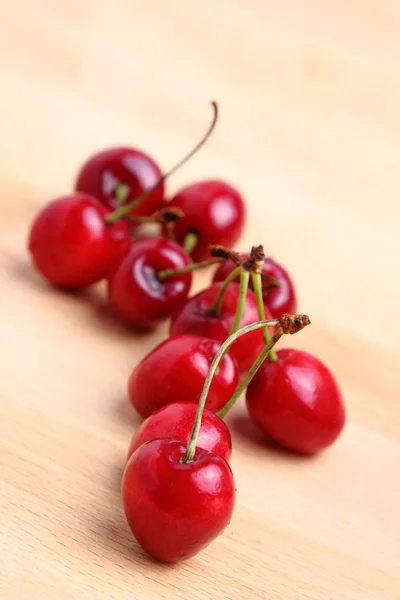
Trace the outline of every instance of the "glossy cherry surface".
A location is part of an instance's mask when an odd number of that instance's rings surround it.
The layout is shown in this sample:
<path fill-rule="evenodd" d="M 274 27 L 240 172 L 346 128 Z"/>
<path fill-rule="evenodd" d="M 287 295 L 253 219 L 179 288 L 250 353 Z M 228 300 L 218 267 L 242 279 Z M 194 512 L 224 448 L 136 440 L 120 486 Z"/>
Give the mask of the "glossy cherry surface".
<path fill-rule="evenodd" d="M 78 193 L 70 196 L 61 197 L 47 204 L 34 220 L 29 237 L 29 247 L 36 269 L 52 284 L 69 288 L 76 288 L 93 284 L 104 277 L 120 255 L 129 249 L 131 243 L 126 223 L 119 221 L 110 226 L 104 222 L 109 211 L 93 197 Z"/>
<path fill-rule="evenodd" d="M 234 320 L 239 294 L 239 285 L 235 283 L 230 284 L 224 293 L 219 314 L 210 316 L 209 311 L 213 304 L 222 283 L 215 283 L 208 288 L 200 292 L 186 301 L 181 310 L 172 317 L 170 332 L 173 336 L 186 333 L 202 336 L 224 342 L 229 335 Z M 256 330 L 241 337 L 232 344 L 229 354 L 237 360 L 240 371 L 248 370 L 261 351 L 264 346 L 261 330 Z M 255 298 L 253 291 L 248 291 L 245 301 L 243 315 L 240 325 L 241 327 L 259 320 Z"/>
<path fill-rule="evenodd" d="M 262 273 L 269 277 L 263 277 L 263 296 L 265 305 L 268 307 L 273 318 L 277 318 L 286 313 L 291 314 L 296 313 L 297 307 L 297 303 L 295 289 L 292 281 L 287 271 L 279 264 L 271 258 L 266 258 L 263 266 Z M 213 282 L 223 281 L 236 267 L 232 262 L 227 260 L 220 265 L 216 270 L 213 277 Z M 269 278 L 273 278 L 279 282 L 279 286 L 274 285 Z M 243 254 L 241 256 L 243 260 L 247 259 L 249 255 Z M 250 278 L 250 287 L 252 287 L 252 283 Z"/>
<path fill-rule="evenodd" d="M 191 273 L 186 273 L 161 280 L 157 277 L 157 272 L 170 268 L 175 269 L 184 267 L 191 262 L 189 257 L 177 243 L 160 237 L 137 240 L 133 243 L 129 251 L 120 261 L 109 277 L 108 282 L 109 304 L 114 313 L 120 317 L 126 323 L 141 329 L 146 329 L 154 326 L 159 322 L 169 317 L 171 313 L 179 309 L 185 301 L 190 288 L 192 277 Z"/>
<path fill-rule="evenodd" d="M 179 441 L 166 439 L 149 442 L 141 446 L 131 457 L 127 464 L 122 481 L 122 496 L 125 513 L 130 527 L 139 544 L 150 556 L 161 561 L 171 563 L 187 559 L 195 555 L 207 546 L 222 533 L 229 523 L 233 512 L 235 497 L 235 486 L 232 472 L 228 464 L 222 457 L 197 447 L 194 461 L 185 463 L 186 446 Z"/>
<path fill-rule="evenodd" d="M 185 215 L 180 221 L 176 223 L 175 230 L 176 239 L 183 244 L 187 233 L 195 233 L 198 237 L 197 243 L 191 254 L 194 261 L 201 261 L 210 257 L 208 246 L 212 244 L 220 244 L 230 247 L 236 243 L 243 230 L 245 218 L 245 207 L 241 195 L 231 186 L 221 181 L 213 180 L 199 182 L 184 188 L 172 198 L 171 205 L 181 208 Z"/>
<path fill-rule="evenodd" d="M 175 402 L 162 407 L 146 419 L 140 426 L 132 438 L 128 452 L 128 459 L 143 443 L 157 439 L 167 438 L 179 440 L 186 445 L 189 441 L 197 408 L 192 402 Z M 197 447 L 217 454 L 229 462 L 231 455 L 232 447 L 231 436 L 228 428 L 224 421 L 211 411 L 205 409 L 202 416 L 201 426 L 197 440 Z"/>
<path fill-rule="evenodd" d="M 292 349 L 284 349 L 277 352 L 278 361 L 264 363 L 247 388 L 246 401 L 250 416 L 260 429 L 276 442 L 289 449 L 301 453 L 314 453 L 327 447 L 336 440 L 343 428 L 345 421 L 345 412 L 341 392 L 331 372 L 319 359 L 306 352 Z"/>
<path fill-rule="evenodd" d="M 200 397 L 212 360 L 222 344 L 218 341 L 187 334 L 169 338 L 154 349 L 135 367 L 129 379 L 128 390 L 130 401 L 139 414 L 143 417 L 147 417 L 159 408 L 172 402 L 187 401 L 197 403 Z M 235 359 L 227 353 L 221 362 L 213 380 L 207 398 L 206 407 L 213 412 L 220 410 L 232 396 L 238 384 L 239 378 L 239 370 Z"/>
<path fill-rule="evenodd" d="M 161 170 L 151 157 L 139 150 L 127 147 L 115 147 L 99 152 L 88 159 L 79 172 L 76 183 L 76 190 L 95 196 L 100 202 L 113 211 L 117 206 L 117 198 L 116 191 L 119 184 L 127 185 L 128 191 L 124 204 L 131 201 L 156 184 L 162 176 Z M 136 207 L 130 213 L 137 216 L 150 215 L 162 207 L 164 192 L 164 187 L 162 183 L 145 199 Z"/>

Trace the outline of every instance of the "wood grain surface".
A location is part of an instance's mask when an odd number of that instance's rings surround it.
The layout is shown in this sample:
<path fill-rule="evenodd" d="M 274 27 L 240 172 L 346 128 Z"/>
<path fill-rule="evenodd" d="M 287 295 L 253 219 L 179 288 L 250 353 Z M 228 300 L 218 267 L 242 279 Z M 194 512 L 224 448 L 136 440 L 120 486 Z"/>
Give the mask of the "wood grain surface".
<path fill-rule="evenodd" d="M 400 3 L 396 0 L 204 0 L 200 2 L 184 0 L 1 0 L 0 23 L 0 237 L 0 418 L 0 599 L 5 600 L 153 600 L 160 599 L 215 600 L 398 600 L 400 596 L 400 403 L 399 363 L 400 31 Z M 128 442 L 139 421 L 128 406 L 125 388 L 130 369 L 166 334 L 167 326 L 138 337 L 105 315 L 103 287 L 77 295 L 56 293 L 32 270 L 26 250 L 26 234 L 33 215 L 48 200 L 69 191 L 79 164 L 92 152 L 109 145 L 130 144 L 149 150 L 166 170 L 187 151 L 206 128 L 210 115 L 209 100 L 216 98 L 221 106 L 221 121 L 210 143 L 168 185 L 169 192 L 197 178 L 216 176 L 229 180 L 243 190 L 250 214 L 240 249 L 263 241 L 268 253 L 289 267 L 299 290 L 300 310 L 310 314 L 313 325 L 288 342 L 318 354 L 336 373 L 347 399 L 348 423 L 339 443 L 316 458 L 301 458 L 270 447 L 248 422 L 242 403 L 229 418 L 234 440 L 233 468 L 238 491 L 235 515 L 226 533 L 195 559 L 173 568 L 154 563 L 139 550 L 127 527 L 121 506 L 119 488 Z M 209 273 L 196 278 L 197 289 L 207 282 Z"/>

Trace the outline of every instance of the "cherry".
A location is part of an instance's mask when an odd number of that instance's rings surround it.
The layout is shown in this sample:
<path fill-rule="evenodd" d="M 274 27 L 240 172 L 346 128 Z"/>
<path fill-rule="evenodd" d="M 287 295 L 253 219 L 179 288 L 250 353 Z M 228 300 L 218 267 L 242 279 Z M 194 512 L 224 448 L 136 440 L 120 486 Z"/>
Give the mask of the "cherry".
<path fill-rule="evenodd" d="M 82 167 L 78 175 L 75 187 L 77 191 L 93 195 L 110 210 L 116 209 L 118 205 L 118 186 L 122 185 L 126 187 L 127 192 L 122 205 L 127 204 L 151 188 L 154 188 L 144 200 L 129 213 L 136 216 L 149 215 L 161 208 L 163 202 L 164 192 L 163 182 L 157 185 L 162 177 L 162 172 L 152 158 L 142 151 L 127 147 L 117 147 L 105 150 L 90 157 Z"/>
<path fill-rule="evenodd" d="M 129 379 L 128 388 L 130 401 L 139 414 L 145 418 L 161 407 L 172 402 L 188 401 L 197 404 L 212 360 L 221 345 L 217 341 L 193 335 L 181 335 L 167 339 L 154 349 L 135 367 Z M 217 412 L 229 399 L 235 390 L 239 379 L 239 371 L 236 361 L 227 354 L 221 362 L 218 371 L 213 380 L 207 399 L 206 408 L 213 412 Z"/>
<path fill-rule="evenodd" d="M 61 197 L 47 204 L 34 220 L 29 237 L 29 247 L 35 266 L 44 277 L 53 284 L 69 288 L 76 288 L 92 284 L 103 278 L 119 256 L 130 247 L 129 231 L 125 222 L 106 224 L 105 220 L 109 212 L 96 198 L 78 193 L 70 196 Z"/>
<path fill-rule="evenodd" d="M 243 230 L 245 217 L 245 206 L 241 195 L 231 186 L 221 181 L 213 180 L 201 181 L 184 188 L 172 198 L 171 205 L 178 207 L 182 210 L 185 216 L 176 224 L 175 231 L 176 239 L 183 245 L 189 234 L 193 234 L 195 238 L 195 244 L 191 254 L 193 260 L 198 261 L 203 260 L 209 256 L 208 245 L 217 244 L 233 246 L 239 238 Z"/>
<path fill-rule="evenodd" d="M 296 295 L 293 283 L 287 271 L 279 264 L 271 258 L 265 258 L 262 268 L 263 284 L 263 299 L 273 318 L 278 317 L 283 314 L 287 313 L 291 314 L 296 312 Z M 216 270 L 213 277 L 213 282 L 223 281 L 237 266 L 230 261 L 224 261 Z M 248 258 L 248 255 L 242 253 L 241 257 L 244 263 Z M 251 281 L 249 286 L 252 287 Z"/>
<path fill-rule="evenodd" d="M 235 486 L 232 472 L 228 464 L 222 457 L 197 447 L 193 458 L 188 459 L 186 445 L 179 441 L 170 439 L 159 439 L 143 444 L 131 457 L 127 464 L 122 481 L 122 496 L 125 513 L 130 527 L 137 540 L 144 550 L 155 559 L 169 563 L 187 559 L 195 555 L 222 533 L 229 523 L 233 512 L 235 496 Z"/>
<path fill-rule="evenodd" d="M 157 439 L 167 438 L 176 439 L 186 444 L 189 442 L 197 408 L 192 402 L 184 402 L 180 401 L 163 406 L 146 419 L 140 426 L 132 438 L 128 452 L 128 459 L 143 443 Z M 197 442 L 198 447 L 217 454 L 229 462 L 232 449 L 232 444 L 229 430 L 224 421 L 209 410 L 205 409 L 202 416 L 201 426 Z"/>
<path fill-rule="evenodd" d="M 332 374 L 320 360 L 308 353 L 298 350 L 284 349 L 277 352 L 277 361 L 265 362 L 247 388 L 246 400 L 250 417 L 259 428 L 276 442 L 289 449 L 301 453 L 314 453 L 329 446 L 337 439 L 345 423 L 345 412 L 341 393 Z"/>
<path fill-rule="evenodd" d="M 189 265 L 190 259 L 186 252 L 175 242 L 162 237 L 140 239 L 133 243 L 128 253 L 124 255 L 108 278 L 108 286 L 109 304 L 114 313 L 127 323 L 141 329 L 146 329 L 152 327 L 169 316 L 173 312 L 180 309 L 186 299 L 190 288 L 192 277 L 191 272 L 187 272 L 164 279 L 159 279 L 157 272 L 167 269 L 178 269 Z"/>
<path fill-rule="evenodd" d="M 209 310 L 212 306 L 221 287 L 222 283 L 215 283 L 186 301 L 180 311 L 173 315 L 170 330 L 172 336 L 187 333 L 198 335 L 224 342 L 229 335 L 235 316 L 239 295 L 239 285 L 233 282 L 226 288 L 218 314 L 210 314 Z M 229 350 L 230 355 L 236 359 L 241 371 L 247 371 L 261 351 L 264 345 L 263 337 L 260 331 L 252 331 L 234 342 Z M 245 299 L 243 313 L 240 325 L 243 326 L 258 321 L 258 312 L 253 292 L 248 291 Z"/>

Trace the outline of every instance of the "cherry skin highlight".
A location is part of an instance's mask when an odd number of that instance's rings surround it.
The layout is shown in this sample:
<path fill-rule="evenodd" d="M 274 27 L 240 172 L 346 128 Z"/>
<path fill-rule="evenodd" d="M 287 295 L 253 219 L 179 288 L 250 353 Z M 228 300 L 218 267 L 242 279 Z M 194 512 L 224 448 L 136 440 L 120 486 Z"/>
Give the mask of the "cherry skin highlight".
<path fill-rule="evenodd" d="M 48 281 L 55 285 L 68 288 L 77 288 L 90 285 L 105 277 L 121 254 L 127 251 L 131 243 L 126 223 L 119 221 L 111 225 L 105 223 L 105 219 L 109 212 L 96 198 L 78 193 L 70 196 L 61 197 L 47 204 L 37 216 L 32 225 L 29 237 L 29 249 L 36 268 Z"/>
<path fill-rule="evenodd" d="M 277 352 L 278 361 L 264 363 L 247 388 L 246 401 L 250 417 L 259 428 L 277 443 L 293 451 L 301 453 L 315 453 L 331 445 L 340 435 L 345 423 L 345 412 L 341 392 L 331 372 L 321 361 L 312 355 L 303 351 L 291 349 L 284 349 Z"/>
<path fill-rule="evenodd" d="M 245 218 L 245 206 L 241 195 L 231 186 L 221 181 L 209 180 L 196 183 L 184 188 L 172 198 L 171 205 L 179 207 L 183 212 L 185 216 L 176 223 L 175 230 L 175 235 L 178 242 L 183 244 L 186 236 L 190 233 L 196 234 L 198 238 L 195 248 L 190 254 L 195 262 L 210 258 L 209 245 L 218 244 L 230 247 L 236 243 L 243 231 Z"/>
<path fill-rule="evenodd" d="M 188 401 L 197 404 L 201 394 L 212 360 L 222 344 L 218 341 L 187 334 L 169 338 L 152 350 L 134 369 L 129 379 L 128 390 L 130 401 L 139 414 L 145 418 L 161 407 L 172 402 Z M 228 401 L 233 394 L 239 382 L 239 370 L 235 359 L 227 353 L 222 360 L 211 384 L 207 398 L 206 408 L 213 412 L 220 410 Z"/>
<path fill-rule="evenodd" d="M 132 455 L 126 466 L 122 482 L 122 496 L 125 513 L 132 532 L 141 547 L 151 556 L 160 561 L 171 563 L 189 559 L 201 551 L 223 532 L 229 523 L 233 512 L 235 497 L 235 486 L 232 472 L 228 464 L 222 457 L 197 447 L 193 461 L 185 462 L 186 446 L 180 440 L 162 439 L 145 443 Z"/>
<path fill-rule="evenodd" d="M 197 408 L 192 402 L 185 402 L 179 401 L 163 406 L 146 419 L 140 426 L 132 438 L 128 452 L 128 459 L 145 442 L 166 438 L 179 440 L 186 445 L 189 441 Z M 224 421 L 211 411 L 205 409 L 202 416 L 201 426 L 197 442 L 197 447 L 220 456 L 229 462 L 231 455 L 232 447 L 231 436 L 228 428 Z"/>
<path fill-rule="evenodd" d="M 167 269 L 177 269 L 185 267 L 191 262 L 189 257 L 179 245 L 172 241 L 161 237 L 137 240 L 133 243 L 128 253 L 124 255 L 108 278 L 108 293 L 110 307 L 115 314 L 128 324 L 140 329 L 148 329 L 170 316 L 172 312 L 180 309 L 187 297 L 190 288 L 192 277 L 190 272 L 178 275 L 162 280 L 158 279 L 157 272 Z"/>
<path fill-rule="evenodd" d="M 297 307 L 297 303 L 295 289 L 292 281 L 286 269 L 271 258 L 266 258 L 263 265 L 262 274 L 269 276 L 262 279 L 263 287 L 263 295 L 264 303 L 268 308 L 273 318 L 278 318 L 283 314 L 292 314 L 296 313 Z M 236 267 L 231 261 L 224 261 L 216 270 L 213 277 L 213 282 L 223 281 Z M 275 279 L 281 284 L 278 286 L 274 286 L 268 277 Z M 248 255 L 242 253 L 241 257 L 243 261 L 247 260 Z M 250 286 L 252 289 L 252 282 L 250 278 Z"/>
<path fill-rule="evenodd" d="M 215 283 L 208 288 L 200 292 L 186 301 L 181 310 L 173 315 L 170 330 L 170 335 L 175 336 L 181 334 L 193 334 L 224 342 L 229 335 L 234 320 L 239 294 L 239 285 L 235 283 L 230 284 L 225 291 L 221 305 L 221 309 L 218 315 L 210 315 L 208 311 L 212 306 L 222 283 Z M 261 330 L 256 330 L 245 335 L 236 340 L 229 349 L 229 354 L 236 359 L 241 372 L 248 370 L 260 353 L 264 346 Z M 240 327 L 259 321 L 255 298 L 253 291 L 248 291 L 245 301 L 243 314 Z M 271 318 L 268 313 L 265 318 Z"/>
<path fill-rule="evenodd" d="M 128 192 L 123 204 L 127 204 L 142 194 L 147 190 L 156 185 L 162 176 L 161 170 L 151 157 L 139 150 L 127 147 L 115 147 L 100 152 L 91 156 L 82 167 L 77 177 L 76 184 L 77 191 L 93 195 L 110 210 L 114 210 L 118 204 L 116 192 L 118 185 L 122 184 L 128 188 Z M 151 215 L 162 207 L 165 186 L 161 183 L 136 207 L 129 213 L 136 216 Z"/>

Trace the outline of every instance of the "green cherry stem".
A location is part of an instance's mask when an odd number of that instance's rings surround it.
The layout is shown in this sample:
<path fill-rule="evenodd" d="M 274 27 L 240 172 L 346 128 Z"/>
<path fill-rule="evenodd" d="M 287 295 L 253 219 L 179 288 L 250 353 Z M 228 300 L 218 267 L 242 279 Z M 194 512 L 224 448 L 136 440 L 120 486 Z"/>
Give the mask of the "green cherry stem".
<path fill-rule="evenodd" d="M 281 326 L 269 340 L 249 370 L 246 376 L 239 385 L 230 399 L 221 410 L 217 412 L 217 416 L 223 419 L 245 390 L 262 364 L 265 360 L 275 344 L 285 334 Z"/>
<path fill-rule="evenodd" d="M 157 272 L 157 278 L 161 280 L 167 279 L 177 275 L 179 275 L 187 273 L 220 263 L 224 261 L 224 259 L 218 258 L 213 258 L 208 260 L 190 264 L 184 267 L 175 269 L 167 269 Z"/>
<path fill-rule="evenodd" d="M 244 308 L 249 282 L 250 274 L 247 269 L 241 268 L 240 273 L 240 286 L 238 302 L 234 319 L 231 329 L 230 334 L 231 335 L 239 329 L 241 320 L 243 315 Z"/>
<path fill-rule="evenodd" d="M 239 265 L 229 274 L 223 282 L 220 288 L 213 304 L 208 310 L 208 316 L 218 316 L 220 312 L 221 308 L 222 299 L 225 292 L 230 283 L 234 281 L 241 273 L 242 269 L 241 265 Z"/>
<path fill-rule="evenodd" d="M 117 207 L 119 207 L 123 205 L 129 194 L 129 187 L 123 183 L 119 183 L 116 188 L 115 190 L 115 194 Z"/>
<path fill-rule="evenodd" d="M 105 221 L 110 224 L 124 217 L 135 208 L 155 190 L 165 182 L 165 180 L 178 170 L 182 166 L 203 146 L 213 131 L 218 119 L 218 107 L 217 103 L 212 101 L 213 115 L 212 120 L 206 133 L 191 151 L 181 160 L 159 179 L 158 182 L 129 203 L 119 207 L 105 218 Z"/>
<path fill-rule="evenodd" d="M 220 362 L 231 345 L 235 340 L 249 332 L 262 327 L 265 325 L 275 326 L 279 324 L 279 320 L 269 320 L 271 321 L 258 322 L 248 325 L 238 330 L 233 334 L 221 345 L 212 362 L 204 384 L 204 386 L 199 401 L 191 434 L 188 444 L 186 453 L 185 462 L 189 462 L 193 460 L 195 453 L 197 440 L 201 425 L 202 416 L 210 386 L 214 375 L 218 368 Z"/>
<path fill-rule="evenodd" d="M 255 296 L 257 306 L 258 314 L 260 320 L 265 320 L 265 310 L 262 292 L 262 283 L 261 274 L 256 271 L 252 271 L 251 274 L 253 289 Z M 270 342 L 270 338 L 267 327 L 262 328 L 262 332 L 266 346 L 268 346 Z M 268 358 L 271 362 L 277 360 L 276 352 L 272 349 L 273 343 L 268 353 Z"/>
<path fill-rule="evenodd" d="M 185 251 L 189 254 L 194 250 L 197 244 L 198 240 L 198 235 L 194 232 L 189 232 L 185 237 L 183 247 Z"/>
<path fill-rule="evenodd" d="M 199 432 L 201 427 L 202 417 L 211 383 L 214 375 L 218 368 L 220 362 L 232 344 L 234 342 L 243 335 L 266 326 L 281 326 L 270 340 L 271 347 L 283 334 L 293 334 L 310 324 L 310 318 L 306 315 L 291 315 L 285 314 L 278 319 L 261 321 L 244 326 L 228 337 L 226 341 L 222 344 L 214 357 L 207 375 L 201 395 L 198 404 L 193 426 L 185 455 L 184 462 L 192 462 L 195 456 L 196 446 Z M 253 377 L 263 360 L 258 364 L 260 356 L 252 366 L 249 372 Z M 267 354 L 264 348 L 261 354 L 265 358 Z M 237 390 L 232 398 L 237 399 Z M 228 410 L 232 407 L 231 400 L 227 403 L 230 404 Z M 220 412 L 224 411 L 226 406 Z"/>

